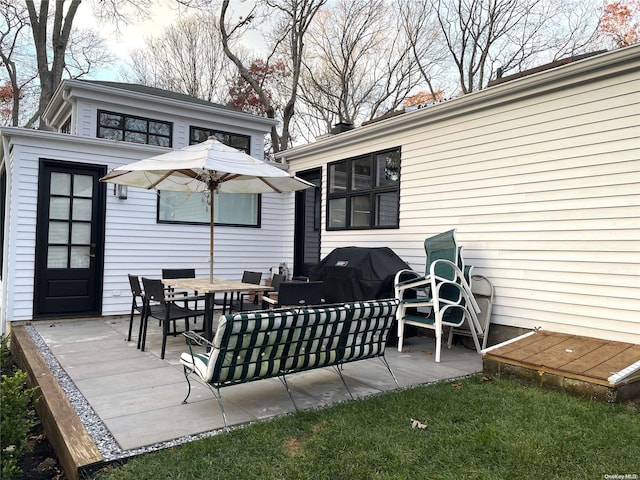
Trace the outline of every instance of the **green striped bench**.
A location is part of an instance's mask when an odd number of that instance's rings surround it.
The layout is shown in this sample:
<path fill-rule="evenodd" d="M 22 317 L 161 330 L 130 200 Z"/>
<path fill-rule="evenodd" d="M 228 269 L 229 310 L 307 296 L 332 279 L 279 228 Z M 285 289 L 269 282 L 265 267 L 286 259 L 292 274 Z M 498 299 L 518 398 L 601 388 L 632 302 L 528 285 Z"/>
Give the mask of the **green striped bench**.
<path fill-rule="evenodd" d="M 345 363 L 372 358 L 380 358 L 389 371 L 397 386 L 397 381 L 384 355 L 387 337 L 399 303 L 396 299 L 384 299 L 313 307 L 238 313 L 221 316 L 212 343 L 193 332 L 184 332 L 190 351 L 182 354 L 180 359 L 188 385 L 188 394 L 182 403 L 186 403 L 191 391 L 190 375 L 205 383 L 211 390 L 218 401 L 226 428 L 227 422 L 219 388 L 278 376 L 286 388 L 292 403 L 297 407 L 288 387 L 286 375 L 317 368 L 334 367 L 353 399 L 339 367 Z M 192 348 L 195 344 L 209 347 L 209 353 L 198 353 Z"/>

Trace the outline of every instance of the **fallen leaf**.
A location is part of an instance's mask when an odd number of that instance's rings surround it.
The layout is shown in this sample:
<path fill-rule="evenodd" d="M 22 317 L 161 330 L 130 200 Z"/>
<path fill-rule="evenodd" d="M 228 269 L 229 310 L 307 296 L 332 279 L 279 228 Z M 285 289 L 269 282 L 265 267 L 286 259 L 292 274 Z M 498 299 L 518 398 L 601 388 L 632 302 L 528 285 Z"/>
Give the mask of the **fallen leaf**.
<path fill-rule="evenodd" d="M 457 383 L 453 383 L 452 386 L 457 389 L 461 388 L 463 384 L 460 382 L 455 382 Z"/>
<path fill-rule="evenodd" d="M 481 382 L 489 382 L 493 381 L 493 378 L 490 376 L 482 376 L 481 378 Z"/>
<path fill-rule="evenodd" d="M 417 420 L 413 419 L 411 419 L 411 424 L 412 428 L 425 429 L 427 428 L 427 425 Z"/>

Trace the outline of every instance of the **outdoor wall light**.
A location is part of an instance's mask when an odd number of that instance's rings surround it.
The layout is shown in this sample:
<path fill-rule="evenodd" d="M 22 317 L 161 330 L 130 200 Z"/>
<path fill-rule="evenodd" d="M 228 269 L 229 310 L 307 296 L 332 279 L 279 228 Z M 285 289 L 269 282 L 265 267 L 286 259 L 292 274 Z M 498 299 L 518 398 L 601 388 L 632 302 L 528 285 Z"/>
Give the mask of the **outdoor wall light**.
<path fill-rule="evenodd" d="M 126 185 L 122 185 L 114 184 L 114 195 L 119 199 L 123 200 L 127 199 L 127 187 Z"/>

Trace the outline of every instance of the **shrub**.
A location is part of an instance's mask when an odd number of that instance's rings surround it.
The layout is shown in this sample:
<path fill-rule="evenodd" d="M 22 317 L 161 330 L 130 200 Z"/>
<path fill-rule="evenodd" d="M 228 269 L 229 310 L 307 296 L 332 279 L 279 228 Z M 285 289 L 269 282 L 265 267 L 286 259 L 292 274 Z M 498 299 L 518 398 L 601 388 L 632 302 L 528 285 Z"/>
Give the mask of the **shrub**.
<path fill-rule="evenodd" d="M 17 460 L 21 454 L 25 453 L 28 449 L 27 438 L 29 430 L 37 422 L 31 411 L 31 406 L 36 388 L 26 388 L 27 374 L 21 370 L 7 367 L 13 364 L 8 353 L 6 338 L 3 338 L 0 346 L 3 372 L 8 371 L 1 375 L 0 386 L 0 429 L 2 433 L 0 437 L 1 461 L 1 473 L 0 477 L 7 480 L 13 478 L 22 472 L 17 464 Z"/>

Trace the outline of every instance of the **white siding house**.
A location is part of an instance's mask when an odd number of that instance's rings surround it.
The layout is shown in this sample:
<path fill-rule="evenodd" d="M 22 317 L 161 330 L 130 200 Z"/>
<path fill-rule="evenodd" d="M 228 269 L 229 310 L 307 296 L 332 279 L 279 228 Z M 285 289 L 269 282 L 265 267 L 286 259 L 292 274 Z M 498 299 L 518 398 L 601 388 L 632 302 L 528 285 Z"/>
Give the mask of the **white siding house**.
<path fill-rule="evenodd" d="M 640 45 L 605 53 L 493 86 L 484 90 L 376 122 L 288 150 L 280 155 L 295 173 L 322 168 L 321 257 L 342 246 L 389 246 L 418 272 L 425 270 L 424 238 L 456 227 L 458 242 L 464 247 L 465 261 L 494 283 L 496 290 L 493 324 L 531 329 L 536 328 L 640 344 Z M 328 164 L 395 148 L 400 150 L 398 225 L 394 228 L 361 228 L 327 229 Z"/>
<path fill-rule="evenodd" d="M 127 273 L 160 278 L 161 268 L 195 267 L 198 275 L 208 275 L 209 228 L 207 224 L 169 223 L 158 221 L 158 192 L 129 188 L 126 200 L 115 197 L 113 185 L 95 183 L 95 216 L 84 224 L 98 224 L 98 236 L 89 243 L 82 239 L 83 229 L 70 232 L 71 242 L 87 243 L 84 257 L 80 261 L 97 267 L 98 278 L 94 283 L 97 304 L 92 308 L 68 311 L 44 310 L 39 314 L 38 299 L 56 289 L 54 280 L 45 288 L 38 281 L 38 258 L 45 258 L 44 269 L 56 263 L 40 253 L 55 244 L 52 224 L 49 225 L 48 238 L 39 239 L 39 229 L 57 215 L 51 202 L 51 213 L 41 211 L 44 167 L 71 171 L 75 169 L 97 169 L 97 177 L 116 167 L 167 151 L 165 147 L 97 137 L 99 112 L 113 112 L 135 119 L 150 119 L 164 122 L 171 127 L 169 136 L 172 149 L 189 145 L 192 127 L 230 134 L 247 143 L 246 148 L 254 157 L 263 158 L 264 138 L 275 121 L 237 111 L 226 107 L 155 89 L 107 82 L 67 80 L 61 84 L 45 114 L 53 133 L 12 127 L 1 127 L 0 174 L 2 189 L 2 269 L 0 311 L 3 334 L 8 321 L 23 321 L 41 317 L 90 314 L 103 315 L 128 313 L 131 303 Z M 293 194 L 262 194 L 257 225 L 247 226 L 217 225 L 215 243 L 215 276 L 239 280 L 243 270 L 260 270 L 266 275 L 272 266 L 292 262 L 293 240 L 287 233 L 293 230 Z M 86 200 L 83 192 L 58 195 L 51 180 L 51 201 L 75 202 L 72 215 L 87 215 L 74 209 Z M 80 172 L 79 181 L 88 178 Z"/>

